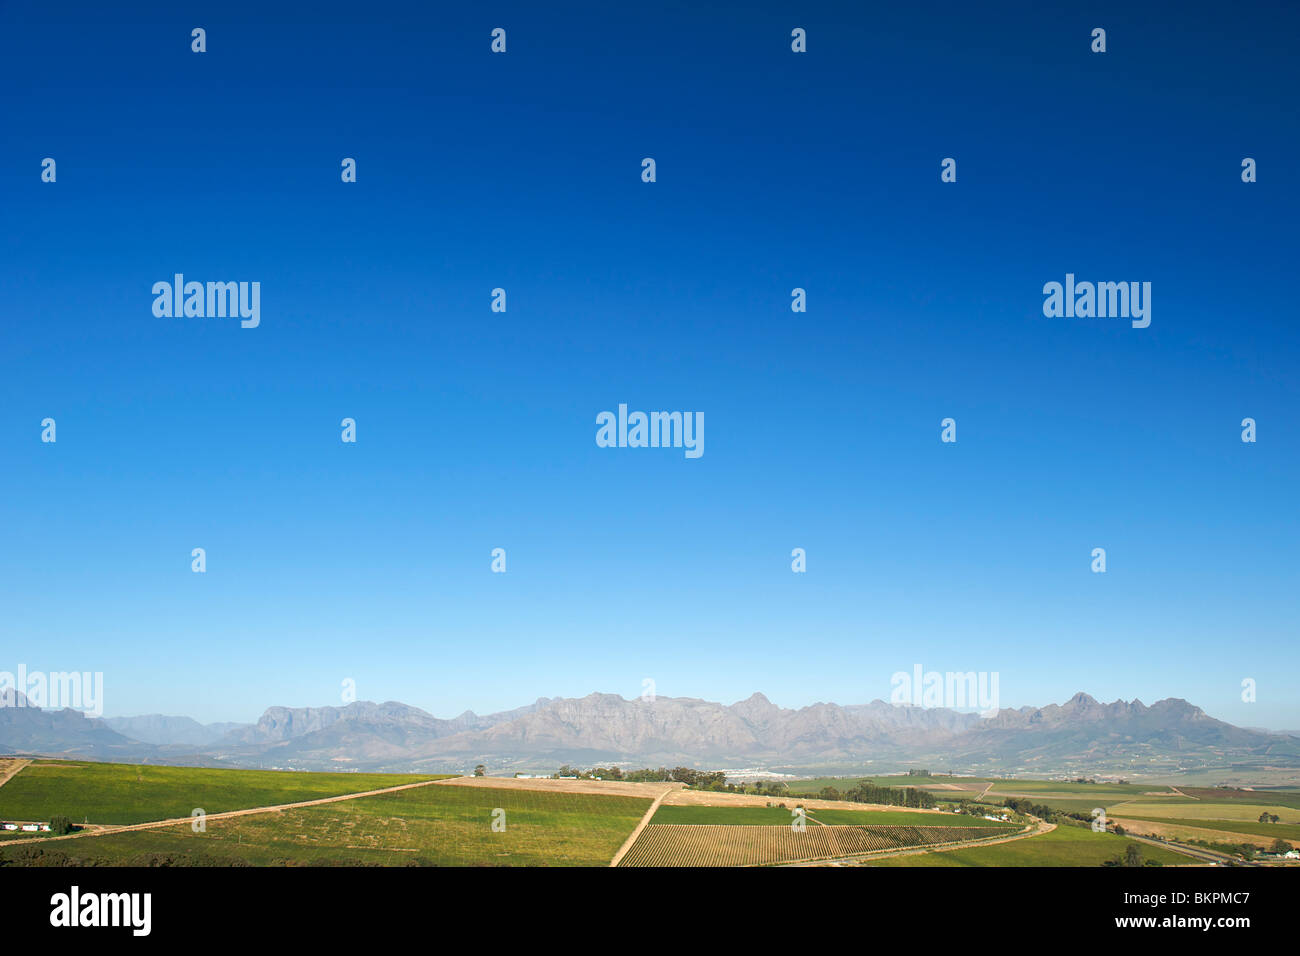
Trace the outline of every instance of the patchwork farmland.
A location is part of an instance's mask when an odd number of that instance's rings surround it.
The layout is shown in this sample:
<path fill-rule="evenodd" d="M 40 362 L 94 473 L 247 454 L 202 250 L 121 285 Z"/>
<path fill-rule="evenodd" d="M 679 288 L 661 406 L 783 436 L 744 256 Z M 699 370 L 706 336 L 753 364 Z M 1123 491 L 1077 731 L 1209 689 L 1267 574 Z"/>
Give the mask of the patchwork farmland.
<path fill-rule="evenodd" d="M 914 847 L 972 841 L 1008 835 L 1008 827 L 810 825 L 798 832 L 790 826 L 686 824 L 649 824 L 619 863 L 620 867 L 751 866 L 832 859 Z"/>
<path fill-rule="evenodd" d="M 921 786 L 940 798 L 940 808 L 874 806 L 833 798 L 859 778 L 791 782 L 809 796 L 785 797 L 687 788 L 683 783 L 572 779 L 286 772 L 122 765 L 71 761 L 11 759 L 0 765 L 0 823 L 0 866 L 320 866 L 567 866 L 690 867 L 795 865 L 986 866 L 1113 865 L 1136 847 L 1145 865 L 1195 865 L 1232 861 L 1288 865 L 1279 845 L 1294 845 L 1300 830 L 1300 791 L 1183 789 L 1172 786 L 965 778 L 876 778 L 886 785 Z M 1085 817 L 1094 808 L 1104 808 L 1111 830 L 1095 832 Z M 30 832 L 55 818 L 62 821 L 59 832 Z M 200 826 L 191 812 L 204 809 Z"/>
<path fill-rule="evenodd" d="M 1124 833 L 1207 851 L 1223 861 L 1287 864 L 1283 849 L 1300 848 L 1300 790 L 1286 787 L 1213 787 L 1151 782 L 1076 781 L 916 775 L 870 778 L 879 785 L 909 786 L 928 791 L 947 807 L 970 806 L 993 810 L 1012 799 L 1052 810 L 1064 824 L 1053 837 L 985 853 L 970 852 L 971 858 L 995 861 L 986 865 L 1066 865 L 1072 857 L 1084 865 L 1097 862 L 1097 849 L 1105 845 L 1106 833 L 1093 833 L 1085 823 L 1099 811 L 1105 816 L 1111 837 L 1122 838 Z M 849 786 L 859 778 L 824 778 L 790 781 L 791 795 L 816 794 Z M 1142 850 L 1146 859 L 1162 863 L 1187 862 L 1185 858 L 1147 843 Z M 889 865 L 946 865 L 931 856 L 927 861 L 915 856 Z M 1083 825 L 1085 834 L 1073 840 L 1071 832 Z"/>
<path fill-rule="evenodd" d="M 1099 833 L 1083 827 L 1055 826 L 1026 839 L 998 842 L 989 841 L 982 845 L 942 848 L 927 852 L 864 859 L 864 865 L 875 867 L 1031 867 L 1096 867 L 1108 865 L 1112 860 L 1122 858 L 1130 845 L 1138 846 L 1144 862 L 1166 866 L 1204 865 L 1200 861 L 1169 848 L 1143 844 L 1109 832 Z"/>

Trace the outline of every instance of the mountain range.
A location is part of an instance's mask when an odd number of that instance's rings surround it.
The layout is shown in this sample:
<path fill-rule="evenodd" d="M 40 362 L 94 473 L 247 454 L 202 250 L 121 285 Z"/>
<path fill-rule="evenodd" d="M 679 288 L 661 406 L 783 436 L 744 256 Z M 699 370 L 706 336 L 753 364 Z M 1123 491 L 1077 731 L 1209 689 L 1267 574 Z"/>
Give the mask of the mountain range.
<path fill-rule="evenodd" d="M 494 771 L 552 771 L 561 765 L 682 766 L 790 772 L 888 772 L 919 766 L 965 773 L 1125 773 L 1133 776 L 1229 766 L 1300 768 L 1300 737 L 1242 728 L 1217 720 L 1182 699 L 1102 703 L 1081 692 L 1062 704 L 999 710 L 994 716 L 876 701 L 862 705 L 819 703 L 797 709 L 779 708 L 760 693 L 731 705 L 690 698 L 625 699 L 616 695 L 594 693 L 582 698 L 541 698 L 527 706 L 483 717 L 468 711 L 448 720 L 399 702 L 362 702 L 314 708 L 270 707 L 255 724 L 201 724 L 188 718 L 157 715 L 99 719 L 72 710 L 50 711 L 31 707 L 11 688 L 0 700 L 0 752 L 103 760 L 220 766 L 405 771 L 464 770 L 481 762 Z"/>

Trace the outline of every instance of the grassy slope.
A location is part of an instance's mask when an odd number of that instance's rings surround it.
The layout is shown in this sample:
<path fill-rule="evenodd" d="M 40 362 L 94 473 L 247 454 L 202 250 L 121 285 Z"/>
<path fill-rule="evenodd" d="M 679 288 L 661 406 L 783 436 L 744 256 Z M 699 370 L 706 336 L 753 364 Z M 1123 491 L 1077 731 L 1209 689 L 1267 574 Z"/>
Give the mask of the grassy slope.
<path fill-rule="evenodd" d="M 41 846 L 48 853 L 65 853 L 79 861 L 122 865 L 158 863 L 157 854 L 179 863 L 277 865 L 606 865 L 650 805 L 650 799 L 630 797 L 441 785 L 313 807 L 208 822 L 207 833 L 194 834 L 188 825 L 72 840 Z M 504 809 L 505 832 L 492 831 L 493 810 Z M 22 849 L 0 847 L 0 861 Z"/>
<path fill-rule="evenodd" d="M 400 785 L 439 777 L 379 774 L 323 773 L 195 768 L 71 762 L 41 762 L 24 769 L 0 789 L 0 819 L 45 821 L 56 815 L 68 816 L 74 823 L 126 824 L 189 816 L 196 807 L 209 813 L 294 802 Z"/>

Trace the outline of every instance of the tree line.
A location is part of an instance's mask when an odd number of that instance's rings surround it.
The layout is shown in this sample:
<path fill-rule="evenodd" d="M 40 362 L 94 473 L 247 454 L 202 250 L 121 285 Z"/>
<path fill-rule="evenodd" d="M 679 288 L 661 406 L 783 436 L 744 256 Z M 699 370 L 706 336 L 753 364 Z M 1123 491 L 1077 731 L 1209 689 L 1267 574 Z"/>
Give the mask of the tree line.
<path fill-rule="evenodd" d="M 790 795 L 789 784 L 779 780 L 761 780 L 744 783 L 728 783 L 724 771 L 708 771 L 685 767 L 668 768 L 664 767 L 625 771 L 617 767 L 598 767 L 587 770 L 564 765 L 551 776 L 557 778 L 599 779 L 632 782 L 679 782 L 698 790 L 782 797 Z M 842 791 L 832 786 L 824 787 L 817 795 L 822 799 L 926 809 L 936 808 L 939 804 L 934 795 L 922 789 L 909 787 L 895 788 L 875 785 L 871 780 L 861 780 L 854 787 Z"/>
<path fill-rule="evenodd" d="M 928 791 L 912 787 L 894 788 L 877 785 L 868 780 L 862 780 L 856 786 L 845 791 L 841 791 L 832 786 L 824 787 L 819 794 L 820 799 L 837 800 L 924 809 L 937 808 L 938 800 Z"/>

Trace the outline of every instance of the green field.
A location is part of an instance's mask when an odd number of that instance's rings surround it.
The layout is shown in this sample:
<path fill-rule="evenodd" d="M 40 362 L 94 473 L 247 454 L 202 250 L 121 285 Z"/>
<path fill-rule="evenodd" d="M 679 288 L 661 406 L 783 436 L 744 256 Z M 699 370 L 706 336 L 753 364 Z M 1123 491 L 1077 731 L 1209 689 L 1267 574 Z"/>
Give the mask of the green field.
<path fill-rule="evenodd" d="M 792 808 L 741 806 L 683 806 L 661 805 L 656 811 L 650 822 L 657 824 L 770 825 L 777 826 L 789 826 L 794 818 Z"/>
<path fill-rule="evenodd" d="M 991 792 L 1031 796 L 1038 795 L 1049 795 L 1063 798 L 1084 797 L 1091 795 L 1100 795 L 1130 797 L 1151 793 L 1172 792 L 1169 788 L 1161 785 L 1104 783 L 1084 784 L 1059 781 L 1021 780 L 996 780 Z"/>
<path fill-rule="evenodd" d="M 1207 789 L 1179 788 L 1187 795 L 1207 802 L 1243 804 L 1261 807 L 1283 807 L 1293 810 L 1300 810 L 1300 791 L 1290 790 L 1271 790 L 1241 791 L 1225 789 Z"/>
<path fill-rule="evenodd" d="M 0 847 L 0 862 L 99 865 L 439 865 L 443 866 L 524 865 L 607 865 L 652 802 L 643 798 L 450 785 L 439 785 L 324 805 L 207 822 L 207 833 L 194 834 L 189 825 L 73 839 L 35 846 L 45 855 L 32 857 L 25 847 Z M 504 810 L 505 832 L 493 832 L 494 810 Z"/>
<path fill-rule="evenodd" d="M 0 820 L 44 821 L 61 814 L 76 823 L 127 824 L 190 816 L 196 807 L 210 813 L 280 804 L 396 786 L 445 775 L 407 775 L 240 770 L 52 761 L 33 763 L 0 788 Z"/>
<path fill-rule="evenodd" d="M 1173 804 L 1150 802 L 1119 803 L 1107 808 L 1108 814 L 1115 816 L 1128 816 L 1139 818 L 1167 819 L 1175 816 L 1188 821 L 1203 821 L 1198 825 L 1205 826 L 1216 820 L 1252 823 L 1258 826 L 1269 826 L 1257 822 L 1260 813 L 1266 811 L 1280 817 L 1280 824 L 1300 824 L 1300 811 L 1284 806 L 1254 805 L 1242 803 L 1214 803 L 1192 800 L 1185 803 Z"/>
<path fill-rule="evenodd" d="M 1128 844 L 1137 842 L 1109 833 L 1096 833 L 1084 827 L 1059 826 L 1048 833 L 988 846 L 886 858 L 870 862 L 871 866 L 917 867 L 1009 867 L 1099 866 L 1117 857 L 1122 857 Z M 1154 860 L 1164 865 L 1193 863 L 1191 858 L 1160 847 L 1137 843 L 1144 860 Z"/>

